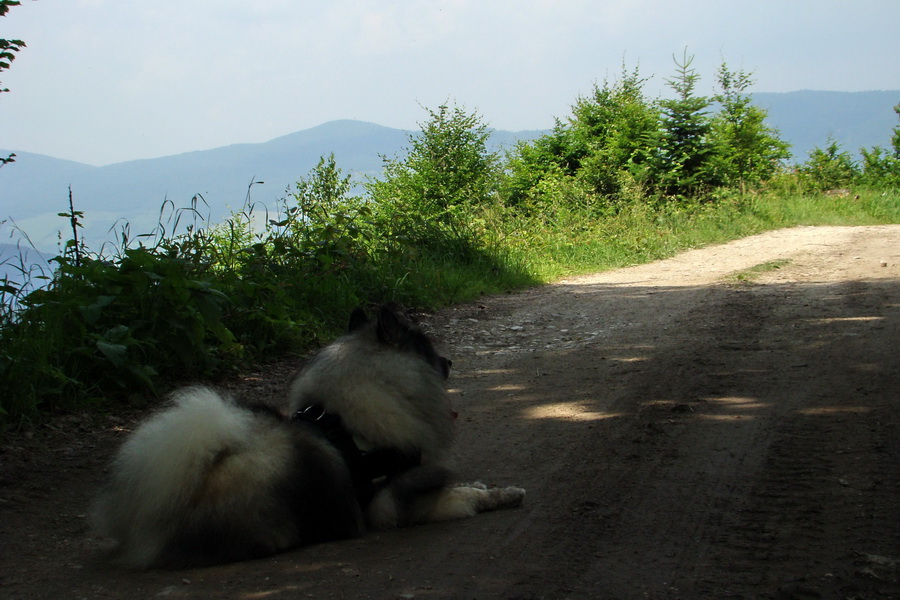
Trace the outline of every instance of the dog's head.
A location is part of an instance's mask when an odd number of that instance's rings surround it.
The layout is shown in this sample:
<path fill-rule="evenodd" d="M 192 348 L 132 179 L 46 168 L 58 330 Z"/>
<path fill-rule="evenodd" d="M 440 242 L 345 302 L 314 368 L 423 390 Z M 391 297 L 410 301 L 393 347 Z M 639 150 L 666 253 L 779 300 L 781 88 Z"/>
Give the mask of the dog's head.
<path fill-rule="evenodd" d="M 362 308 L 356 308 L 351 314 L 348 330 L 351 334 L 371 328 L 378 342 L 400 351 L 418 355 L 430 365 L 445 379 L 449 376 L 451 361 L 437 353 L 431 340 L 422 330 L 401 316 L 390 305 L 383 305 L 378 309 L 375 322 L 371 321 Z"/>
<path fill-rule="evenodd" d="M 449 375 L 450 361 L 438 354 L 430 338 L 399 311 L 389 306 L 382 306 L 370 317 L 361 309 L 354 310 L 349 321 L 348 333 L 324 348 L 310 360 L 292 384 L 289 394 L 291 413 L 315 404 L 339 416 L 346 429 L 375 447 L 392 448 L 411 453 L 421 453 L 423 462 L 434 462 L 451 445 L 454 433 L 453 422 L 456 417 L 444 380 Z"/>

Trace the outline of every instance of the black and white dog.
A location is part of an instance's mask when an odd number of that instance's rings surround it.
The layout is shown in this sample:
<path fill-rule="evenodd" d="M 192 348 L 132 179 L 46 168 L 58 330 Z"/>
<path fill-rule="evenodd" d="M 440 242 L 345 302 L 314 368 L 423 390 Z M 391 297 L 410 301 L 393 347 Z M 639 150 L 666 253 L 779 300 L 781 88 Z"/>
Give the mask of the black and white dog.
<path fill-rule="evenodd" d="M 197 566 L 266 556 L 298 545 L 357 536 L 367 529 L 382 529 L 430 521 L 468 517 L 483 511 L 519 506 L 526 492 L 515 487 L 489 489 L 479 484 L 455 485 L 444 461 L 454 438 L 454 415 L 443 382 L 449 373 L 450 362 L 437 354 L 429 337 L 390 308 L 382 307 L 373 321 L 359 308 L 351 315 L 349 332 L 314 356 L 293 383 L 290 392 L 290 419 L 270 407 L 240 404 L 206 387 L 190 387 L 173 394 L 173 405 L 135 429 L 113 461 L 111 479 L 94 503 L 91 518 L 96 531 L 115 540 L 118 562 L 132 568 Z"/>

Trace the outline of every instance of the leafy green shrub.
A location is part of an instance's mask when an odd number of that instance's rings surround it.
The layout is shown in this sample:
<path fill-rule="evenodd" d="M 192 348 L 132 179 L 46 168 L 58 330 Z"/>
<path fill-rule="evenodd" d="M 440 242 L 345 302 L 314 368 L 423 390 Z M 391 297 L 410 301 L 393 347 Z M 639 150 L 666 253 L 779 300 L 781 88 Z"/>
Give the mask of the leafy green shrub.
<path fill-rule="evenodd" d="M 859 168 L 848 152 L 842 151 L 839 144 L 831 138 L 828 144 L 824 149 L 817 147 L 810 152 L 808 160 L 797 168 L 799 173 L 806 186 L 811 190 L 824 191 L 840 188 L 850 185 L 859 175 Z"/>
<path fill-rule="evenodd" d="M 591 95 L 577 99 L 567 120 L 558 120 L 552 131 L 532 142 L 519 144 L 509 155 L 501 191 L 506 205 L 530 212 L 549 209 L 563 197 L 548 195 L 548 190 L 559 189 L 560 178 L 577 178 L 594 197 L 590 204 L 597 214 L 613 214 L 630 202 L 677 198 L 681 201 L 716 200 L 718 187 L 738 187 L 742 193 L 757 188 L 780 172 L 783 161 L 789 157 L 788 145 L 765 122 L 766 112 L 752 104 L 747 90 L 752 83 L 749 73 L 731 71 L 723 63 L 718 74 L 720 93 L 711 98 L 695 94 L 699 76 L 691 65 L 694 58 L 685 54 L 682 60 L 676 60 L 677 76 L 667 81 L 675 93 L 675 98 L 649 102 L 642 90 L 645 82 L 636 69 L 630 73 L 623 67 L 620 80 L 595 87 Z M 720 110 L 713 115 L 713 100 L 719 103 Z"/>
<path fill-rule="evenodd" d="M 871 149 L 860 149 L 863 157 L 862 172 L 860 179 L 864 184 L 880 187 L 900 187 L 900 126 L 895 126 L 891 141 L 892 147 L 889 151 L 878 146 Z M 892 109 L 900 118 L 900 103 Z"/>
<path fill-rule="evenodd" d="M 782 163 L 790 157 L 789 145 L 778 137 L 778 133 L 765 123 L 766 111 L 754 105 L 747 91 L 753 82 L 750 75 L 740 70 L 732 71 L 723 63 L 718 70 L 718 83 L 721 91 L 713 97 L 722 107 L 712 120 L 709 135 L 712 151 L 708 167 L 709 182 L 728 187 L 736 187 L 743 193 L 749 188 L 757 188 L 781 170 Z"/>
<path fill-rule="evenodd" d="M 175 377 L 187 377 L 214 371 L 223 353 L 241 353 L 240 347 L 221 319 L 229 300 L 192 263 L 181 257 L 141 247 L 126 250 L 116 264 L 98 257 L 65 255 L 53 259 L 60 265 L 50 286 L 32 292 L 22 299 L 18 320 L 3 332 L 7 338 L 17 338 L 26 345 L 40 337 L 40 343 L 32 344 L 41 352 L 31 356 L 34 399 L 25 403 L 54 405 L 104 390 L 128 394 L 154 390 L 154 376 L 162 370 Z"/>
<path fill-rule="evenodd" d="M 580 168 L 585 149 L 576 149 L 571 129 L 557 119 L 554 128 L 548 133 L 531 142 L 519 142 L 506 158 L 506 169 L 500 185 L 501 193 L 506 205 L 521 210 L 533 210 L 542 204 L 542 194 L 538 186 L 545 177 L 574 176 Z"/>
<path fill-rule="evenodd" d="M 659 118 L 658 108 L 645 97 L 642 89 L 646 79 L 641 78 L 637 69 L 629 73 L 623 65 L 620 79 L 612 84 L 606 82 L 602 88 L 595 86 L 592 96 L 579 98 L 573 106 L 571 124 L 573 138 L 584 154 L 578 176 L 590 186 L 596 194 L 618 200 L 624 184 L 629 178 L 623 178 L 623 173 L 627 173 L 632 181 L 640 179 L 651 156 L 651 150 L 658 142 Z"/>
<path fill-rule="evenodd" d="M 463 261 L 477 261 L 480 244 L 472 219 L 480 207 L 490 203 L 496 186 L 498 156 L 487 149 L 488 129 L 477 115 L 466 113 L 462 108 L 443 105 L 436 111 L 429 110 L 430 119 L 423 124 L 419 135 L 410 137 L 410 147 L 403 158 L 385 160 L 383 178 L 370 181 L 367 187 L 372 199 L 375 238 L 383 242 L 381 249 L 389 253 L 412 251 Z"/>
<path fill-rule="evenodd" d="M 546 195 L 548 186 L 543 180 L 558 181 L 560 177 L 578 177 L 586 187 L 594 192 L 597 201 L 612 205 L 632 195 L 634 188 L 642 186 L 646 178 L 648 161 L 656 144 L 659 126 L 659 109 L 644 97 L 642 86 L 646 80 L 641 78 L 637 69 L 629 73 L 623 66 L 621 80 L 594 87 L 592 94 L 578 98 L 572 108 L 572 114 L 564 123 L 558 119 L 553 130 L 530 144 L 519 144 L 508 159 L 506 178 L 502 189 L 508 205 L 529 210 L 538 210 L 547 202 L 557 201 Z"/>
<path fill-rule="evenodd" d="M 879 187 L 900 187 L 900 157 L 896 152 L 892 153 L 880 147 L 876 147 L 869 149 L 860 149 L 863 158 L 861 170 L 860 181 L 868 185 Z"/>

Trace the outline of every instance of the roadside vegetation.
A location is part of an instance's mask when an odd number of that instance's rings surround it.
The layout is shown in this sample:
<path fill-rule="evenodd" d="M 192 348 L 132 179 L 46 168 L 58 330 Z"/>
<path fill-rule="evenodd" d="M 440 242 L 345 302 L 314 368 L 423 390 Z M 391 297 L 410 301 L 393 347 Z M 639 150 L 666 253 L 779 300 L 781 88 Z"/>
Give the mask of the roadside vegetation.
<path fill-rule="evenodd" d="M 499 154 L 488 150 L 489 129 L 480 116 L 450 102 L 430 111 L 402 154 L 385 158 L 383 173 L 358 187 L 342 173 L 333 156 L 325 156 L 275 208 L 247 204 L 223 224 L 200 220 L 196 198 L 151 232 L 135 236 L 124 224 L 115 241 L 98 250 L 87 247 L 80 238 L 81 215 L 71 194 L 63 217 L 68 233 L 49 271 L 35 271 L 22 261 L 20 278 L 0 280 L 0 423 L 10 427 L 56 412 L 121 402 L 144 403 L 179 383 L 227 376 L 288 353 L 302 353 L 337 334 L 353 306 L 391 301 L 423 310 L 548 282 L 563 276 L 630 265 L 670 256 L 683 250 L 793 225 L 900 223 L 900 126 L 895 128 L 891 148 L 861 149 L 861 162 L 833 142 L 798 163 L 749 96 L 752 75 L 720 66 L 716 95 L 699 96 L 691 57 L 685 54 L 677 61 L 669 99 L 648 99 L 638 70 L 627 70 L 574 101 L 571 112 L 542 137 Z"/>

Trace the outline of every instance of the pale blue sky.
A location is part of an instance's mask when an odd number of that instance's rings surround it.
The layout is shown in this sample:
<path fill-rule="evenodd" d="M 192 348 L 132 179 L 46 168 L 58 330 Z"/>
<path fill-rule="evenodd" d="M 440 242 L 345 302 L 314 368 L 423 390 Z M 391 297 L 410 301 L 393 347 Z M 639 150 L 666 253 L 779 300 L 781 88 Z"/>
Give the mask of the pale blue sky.
<path fill-rule="evenodd" d="M 622 61 L 652 78 L 645 89 L 653 95 L 667 92 L 664 81 L 675 73 L 672 58 L 687 48 L 701 77 L 699 93 L 713 93 L 715 69 L 721 62 L 756 73 L 754 91 L 900 89 L 900 0 L 381 0 L 25 0 L 0 21 L 0 37 L 25 39 L 28 46 L 0 80 L 12 92 L 0 95 L 0 148 L 30 151 L 97 165 L 173 154 L 241 142 L 260 142 L 336 119 L 351 118 L 409 130 L 428 116 L 420 106 L 435 108 L 448 98 L 479 114 L 492 127 L 511 130 L 547 128 L 566 115 L 577 96 L 588 93 L 594 83 L 617 78 Z"/>

